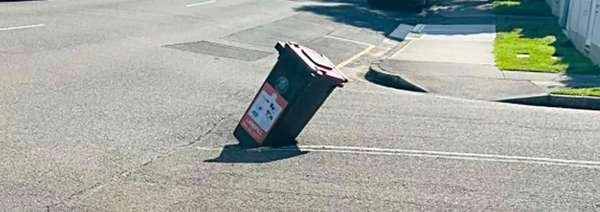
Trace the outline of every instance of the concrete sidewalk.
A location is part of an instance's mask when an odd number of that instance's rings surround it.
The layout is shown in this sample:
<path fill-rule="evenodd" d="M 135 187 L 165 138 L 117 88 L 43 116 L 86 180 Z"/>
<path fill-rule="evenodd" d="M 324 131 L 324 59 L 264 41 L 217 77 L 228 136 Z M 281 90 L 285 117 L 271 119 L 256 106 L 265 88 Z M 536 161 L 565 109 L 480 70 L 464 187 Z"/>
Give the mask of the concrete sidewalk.
<path fill-rule="evenodd" d="M 547 96 L 553 91 L 567 87 L 584 87 L 592 85 L 600 85 L 600 78 L 596 77 L 568 75 L 551 73 L 500 71 L 495 65 L 494 46 L 496 35 L 495 17 L 489 10 L 489 3 L 485 1 L 469 0 L 442 6 L 434 6 L 429 11 L 431 15 L 422 24 L 414 26 L 401 25 L 390 36 L 403 41 L 405 46 L 390 56 L 372 65 L 368 76 L 371 81 L 398 88 L 431 93 L 462 98 L 495 101 L 502 101 L 527 97 Z"/>
<path fill-rule="evenodd" d="M 500 100 L 518 96 L 540 95 L 546 93 L 544 89 L 528 80 L 522 80 L 517 77 L 507 78 L 503 72 L 496 68 L 493 52 L 494 41 L 496 36 L 495 25 L 486 24 L 466 25 L 457 24 L 447 25 L 426 24 L 416 26 L 407 36 L 406 46 L 388 58 L 375 65 L 377 70 L 398 76 L 409 83 L 414 84 L 427 92 L 464 98 L 486 100 Z M 557 76 L 544 76 L 551 79 Z"/>

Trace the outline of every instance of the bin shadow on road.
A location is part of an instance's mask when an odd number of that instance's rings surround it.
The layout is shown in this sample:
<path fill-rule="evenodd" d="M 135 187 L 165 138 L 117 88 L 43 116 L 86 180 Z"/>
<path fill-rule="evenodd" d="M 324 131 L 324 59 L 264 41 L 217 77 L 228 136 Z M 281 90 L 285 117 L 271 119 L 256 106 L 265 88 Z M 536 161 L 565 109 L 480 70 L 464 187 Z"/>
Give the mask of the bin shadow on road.
<path fill-rule="evenodd" d="M 300 150 L 298 146 L 274 147 L 267 147 L 249 148 L 242 146 L 238 144 L 233 144 L 231 145 L 226 145 L 222 150 L 220 154 L 217 158 L 213 159 L 206 160 L 203 162 L 220 163 L 265 163 L 288 159 L 291 158 L 306 154 L 309 152 Z"/>

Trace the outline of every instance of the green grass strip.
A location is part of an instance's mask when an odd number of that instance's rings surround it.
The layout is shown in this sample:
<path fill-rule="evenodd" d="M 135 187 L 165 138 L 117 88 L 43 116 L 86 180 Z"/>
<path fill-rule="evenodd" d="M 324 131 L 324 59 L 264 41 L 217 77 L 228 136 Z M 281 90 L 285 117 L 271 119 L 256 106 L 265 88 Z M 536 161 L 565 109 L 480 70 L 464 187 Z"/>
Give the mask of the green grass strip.
<path fill-rule="evenodd" d="M 507 18 L 498 18 L 497 29 L 498 35 L 495 42 L 495 49 L 494 51 L 497 65 L 500 69 L 508 71 L 521 71 L 555 73 L 564 72 L 568 74 L 600 74 L 599 68 L 592 63 L 591 60 L 578 51 L 568 38 L 563 34 L 562 30 L 555 19 Z"/>
<path fill-rule="evenodd" d="M 516 29 L 511 32 L 500 32 L 496 40 L 495 49 L 497 65 L 501 70 L 518 71 L 547 72 L 554 73 L 567 71 L 569 65 L 558 58 L 554 56 L 556 52 L 556 48 L 552 45 L 558 40 L 555 36 L 549 35 L 542 38 L 523 38 L 521 33 L 523 29 Z"/>
<path fill-rule="evenodd" d="M 592 87 L 594 88 L 590 88 L 570 89 L 566 89 L 554 92 L 552 93 L 555 94 L 563 95 L 582 96 L 589 96 L 600 97 L 600 87 Z"/>

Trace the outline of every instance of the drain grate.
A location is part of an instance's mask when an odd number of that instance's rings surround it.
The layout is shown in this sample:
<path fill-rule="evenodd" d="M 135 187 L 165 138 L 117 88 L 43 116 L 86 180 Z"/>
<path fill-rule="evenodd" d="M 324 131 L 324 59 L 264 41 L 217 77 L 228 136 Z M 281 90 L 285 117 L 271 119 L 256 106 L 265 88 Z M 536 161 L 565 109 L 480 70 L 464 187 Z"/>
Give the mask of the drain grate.
<path fill-rule="evenodd" d="M 164 47 L 176 49 L 184 51 L 208 55 L 228 58 L 245 61 L 256 61 L 260 59 L 264 58 L 273 53 L 269 52 L 249 49 L 238 47 L 207 41 L 196 41 L 198 42 L 180 43 L 176 44 L 166 45 Z"/>

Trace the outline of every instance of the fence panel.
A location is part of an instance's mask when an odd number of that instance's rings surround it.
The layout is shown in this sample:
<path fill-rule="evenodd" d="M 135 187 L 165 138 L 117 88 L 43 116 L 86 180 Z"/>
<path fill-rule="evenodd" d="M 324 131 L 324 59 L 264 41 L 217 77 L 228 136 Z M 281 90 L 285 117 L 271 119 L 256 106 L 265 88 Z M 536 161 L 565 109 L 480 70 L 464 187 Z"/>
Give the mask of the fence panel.
<path fill-rule="evenodd" d="M 590 5 L 592 0 L 577 0 L 575 1 L 571 1 L 571 5 L 569 15 L 570 13 L 569 22 L 569 30 L 575 32 L 581 36 L 585 37 L 587 34 L 588 25 L 591 11 Z"/>
<path fill-rule="evenodd" d="M 592 14 L 594 19 L 593 24 L 590 29 L 590 38 L 589 38 L 592 44 L 594 44 L 598 46 L 600 46 L 600 0 L 595 0 L 595 4 L 593 8 L 593 12 Z"/>
<path fill-rule="evenodd" d="M 568 1 L 566 0 L 546 0 L 551 9 L 553 14 L 558 17 L 561 18 L 566 14 L 565 11 L 568 7 Z"/>

